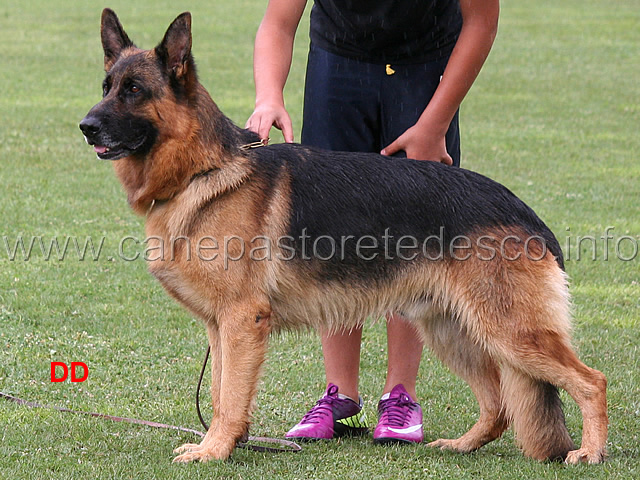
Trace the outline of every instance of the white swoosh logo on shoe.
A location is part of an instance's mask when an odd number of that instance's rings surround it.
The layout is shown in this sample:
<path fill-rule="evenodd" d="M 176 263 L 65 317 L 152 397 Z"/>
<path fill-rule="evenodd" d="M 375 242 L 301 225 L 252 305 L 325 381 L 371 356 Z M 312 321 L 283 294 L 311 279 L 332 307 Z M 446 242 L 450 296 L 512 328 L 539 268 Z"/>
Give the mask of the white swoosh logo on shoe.
<path fill-rule="evenodd" d="M 408 434 L 413 433 L 417 431 L 422 428 L 422 424 L 418 424 L 420 425 L 416 425 L 409 427 L 401 429 L 394 428 L 392 427 L 388 427 L 389 430 L 395 433 L 400 434 Z"/>
<path fill-rule="evenodd" d="M 294 433 L 300 430 L 305 428 L 305 425 L 301 425 L 299 424 L 297 425 L 296 425 L 287 432 L 289 434 Z"/>

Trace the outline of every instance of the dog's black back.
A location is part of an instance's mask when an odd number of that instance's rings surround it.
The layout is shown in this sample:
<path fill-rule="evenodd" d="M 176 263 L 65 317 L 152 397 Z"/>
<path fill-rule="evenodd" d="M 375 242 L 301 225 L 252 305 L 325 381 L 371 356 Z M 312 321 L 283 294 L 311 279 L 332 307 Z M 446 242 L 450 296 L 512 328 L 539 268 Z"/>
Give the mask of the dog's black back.
<path fill-rule="evenodd" d="M 253 154 L 255 168 L 261 175 L 274 178 L 285 172 L 291 177 L 291 214 L 288 235 L 295 239 L 296 257 L 301 259 L 313 251 L 315 259 L 332 265 L 330 269 L 324 269 L 325 274 L 338 275 L 339 264 L 344 264 L 344 275 L 356 272 L 367 277 L 395 267 L 396 261 L 414 255 L 426 255 L 433 260 L 450 257 L 452 247 L 456 258 L 464 258 L 463 248 L 466 241 L 481 232 L 518 227 L 525 234 L 511 240 L 523 245 L 531 238 L 538 238 L 555 257 L 559 265 L 563 268 L 563 256 L 558 240 L 532 209 L 501 184 L 474 172 L 433 162 L 389 157 L 371 153 L 328 152 L 300 145 L 282 144 L 256 149 Z M 360 248 L 356 249 L 356 242 L 360 239 Z"/>

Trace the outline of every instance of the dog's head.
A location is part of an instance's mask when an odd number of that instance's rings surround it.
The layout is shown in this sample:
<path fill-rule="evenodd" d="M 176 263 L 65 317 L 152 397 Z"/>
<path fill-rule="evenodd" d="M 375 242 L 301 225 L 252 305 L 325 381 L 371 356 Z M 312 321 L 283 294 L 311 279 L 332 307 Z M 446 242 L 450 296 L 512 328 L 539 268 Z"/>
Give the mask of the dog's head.
<path fill-rule="evenodd" d="M 143 157 L 148 154 L 156 143 L 163 135 L 163 125 L 172 121 L 176 113 L 175 105 L 188 102 L 188 96 L 195 91 L 194 85 L 197 81 L 194 62 L 191 53 L 191 15 L 187 12 L 177 17 L 168 29 L 161 43 L 154 50 L 142 50 L 136 47 L 125 32 L 116 14 L 111 9 L 105 9 L 102 14 L 101 27 L 101 38 L 104 51 L 104 66 L 106 74 L 103 84 L 103 99 L 91 109 L 79 125 L 89 145 L 93 146 L 98 157 L 102 159 L 115 160 L 127 157 Z M 170 136 L 180 132 L 173 124 Z"/>

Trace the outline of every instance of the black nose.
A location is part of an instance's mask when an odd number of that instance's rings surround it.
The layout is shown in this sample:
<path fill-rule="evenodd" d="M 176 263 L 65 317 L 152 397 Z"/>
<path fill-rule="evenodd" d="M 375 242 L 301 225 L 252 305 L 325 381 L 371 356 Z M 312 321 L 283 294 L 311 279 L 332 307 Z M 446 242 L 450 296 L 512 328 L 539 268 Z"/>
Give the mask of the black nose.
<path fill-rule="evenodd" d="M 85 136 L 89 137 L 95 135 L 99 132 L 101 128 L 101 124 L 98 118 L 94 116 L 88 116 L 83 119 L 79 125 L 79 127 Z"/>

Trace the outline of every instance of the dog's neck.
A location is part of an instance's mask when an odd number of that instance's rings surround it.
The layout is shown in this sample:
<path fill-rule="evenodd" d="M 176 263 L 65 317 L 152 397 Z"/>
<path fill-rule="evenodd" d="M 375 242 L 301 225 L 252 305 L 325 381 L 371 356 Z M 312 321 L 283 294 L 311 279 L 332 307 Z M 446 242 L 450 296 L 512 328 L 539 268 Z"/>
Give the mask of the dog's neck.
<path fill-rule="evenodd" d="M 239 162 L 246 168 L 246 172 L 237 172 L 237 161 L 230 175 L 226 175 L 227 165 L 232 165 L 228 160 L 245 155 L 241 146 L 258 138 L 236 126 L 220 111 L 207 92 L 201 85 L 197 84 L 195 95 L 185 104 L 174 105 L 174 112 L 159 112 L 166 115 L 167 120 L 172 122 L 172 137 L 167 137 L 161 130 L 156 144 L 144 158 L 128 157 L 114 163 L 116 172 L 126 191 L 131 208 L 140 215 L 147 215 L 154 204 L 170 201 L 187 188 L 195 178 L 220 170 L 215 190 L 219 192 L 236 186 L 239 178 L 243 178 L 250 173 L 248 162 Z M 233 185 L 225 185 L 225 178 L 229 178 Z"/>

